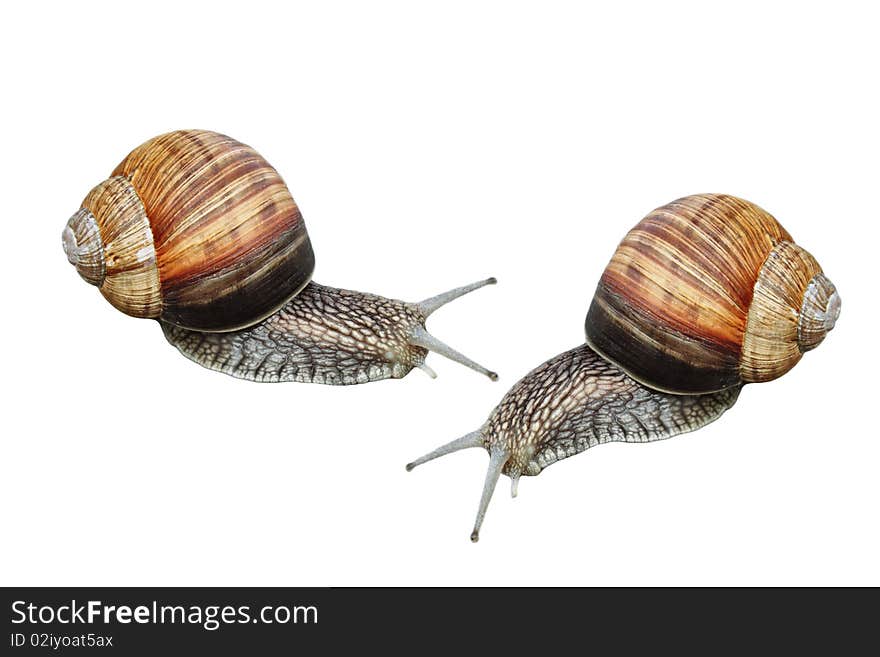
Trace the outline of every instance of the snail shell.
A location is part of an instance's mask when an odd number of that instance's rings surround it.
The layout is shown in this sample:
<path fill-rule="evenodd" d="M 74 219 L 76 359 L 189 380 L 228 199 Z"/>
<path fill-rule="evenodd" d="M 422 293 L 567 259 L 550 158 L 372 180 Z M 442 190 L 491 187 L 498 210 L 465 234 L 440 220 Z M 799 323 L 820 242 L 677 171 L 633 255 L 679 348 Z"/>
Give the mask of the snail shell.
<path fill-rule="evenodd" d="M 276 170 L 252 148 L 224 135 L 202 130 L 181 130 L 154 137 L 132 151 L 114 170 L 109 178 L 91 190 L 64 230 L 63 243 L 67 257 L 86 281 L 98 287 L 106 299 L 119 310 L 133 316 L 159 319 L 184 328 L 205 331 L 230 331 L 255 324 L 277 310 L 309 282 L 314 268 L 314 255 L 302 216 L 288 189 Z"/>
<path fill-rule="evenodd" d="M 586 341 L 594 350 L 638 381 L 662 392 L 698 394 L 722 390 L 745 383 L 773 380 L 796 365 L 804 352 L 816 347 L 833 327 L 840 310 L 840 298 L 814 257 L 798 245 L 773 216 L 750 202 L 729 195 L 709 194 L 688 196 L 658 208 L 641 220 L 623 239 L 601 277 L 586 319 Z"/>

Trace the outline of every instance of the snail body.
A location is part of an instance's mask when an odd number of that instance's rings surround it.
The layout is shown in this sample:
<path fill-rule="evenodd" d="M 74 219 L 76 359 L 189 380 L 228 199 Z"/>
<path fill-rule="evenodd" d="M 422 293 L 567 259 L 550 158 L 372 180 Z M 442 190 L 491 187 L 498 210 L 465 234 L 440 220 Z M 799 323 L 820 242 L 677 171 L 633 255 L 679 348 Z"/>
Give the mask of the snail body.
<path fill-rule="evenodd" d="M 510 389 L 481 428 L 410 463 L 407 469 L 460 449 L 483 446 L 490 453 L 490 463 L 471 539 L 475 542 L 497 481 L 502 472 L 511 478 L 514 497 L 520 475 L 535 476 L 552 463 L 608 441 L 650 442 L 693 431 L 717 419 L 736 402 L 743 384 L 774 379 L 791 369 L 805 352 L 816 347 L 833 327 L 840 310 L 840 297 L 813 257 L 798 245 L 773 217 L 752 203 L 727 195 L 709 194 L 682 198 L 650 213 L 623 239 L 602 276 L 587 315 L 585 344 L 558 355 L 532 371 Z"/>
<path fill-rule="evenodd" d="M 425 321 L 437 308 L 466 293 L 496 281 L 490 278 L 413 304 L 310 282 L 316 261 L 301 212 L 277 171 L 252 148 L 224 135 L 204 130 L 181 130 L 154 137 L 129 153 L 107 179 L 92 189 L 64 228 L 62 239 L 66 255 L 83 279 L 95 286 L 114 307 L 131 316 L 159 320 L 167 339 L 189 358 L 208 368 L 249 380 L 313 382 L 344 385 L 405 376 L 415 366 L 434 374 L 423 362 L 429 350 L 437 352 L 495 379 L 496 375 L 437 340 L 425 330 Z"/>

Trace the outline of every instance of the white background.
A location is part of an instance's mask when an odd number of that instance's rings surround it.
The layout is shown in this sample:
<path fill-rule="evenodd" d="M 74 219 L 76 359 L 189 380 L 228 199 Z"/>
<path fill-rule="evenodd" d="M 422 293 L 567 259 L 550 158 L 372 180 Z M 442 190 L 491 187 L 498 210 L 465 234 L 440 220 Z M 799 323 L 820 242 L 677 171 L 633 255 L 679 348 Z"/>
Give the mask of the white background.
<path fill-rule="evenodd" d="M 719 584 L 879 584 L 877 379 L 877 283 L 880 25 L 871 3 L 433 3 L 247 3 L 4 4 L 2 22 L 3 333 L 0 582 L 19 585 Z M 476 546 L 468 538 L 487 463 L 486 453 L 472 449 L 405 473 L 405 462 L 480 425 L 511 384 L 542 361 L 582 342 L 582 321 L 599 275 L 622 235 L 650 209 L 683 195 L 710 191 L 733 193 L 763 205 L 818 259 L 844 298 L 838 329 L 782 380 L 746 387 L 737 406 L 718 422 L 696 433 L 649 445 L 608 444 L 553 466 L 536 478 L 524 478 L 514 501 L 503 478 Z M 491 274 L 500 282 L 444 309 L 428 322 L 432 332 L 500 373 L 497 384 L 435 355 L 436 381 L 416 370 L 404 379 L 351 387 L 243 382 L 197 367 L 168 346 L 155 322 L 125 317 L 78 277 L 61 252 L 61 228 L 84 196 L 138 143 L 167 130 L 193 127 L 220 130 L 256 147 L 283 174 L 304 214 L 317 255 L 316 281 L 413 301 Z"/>

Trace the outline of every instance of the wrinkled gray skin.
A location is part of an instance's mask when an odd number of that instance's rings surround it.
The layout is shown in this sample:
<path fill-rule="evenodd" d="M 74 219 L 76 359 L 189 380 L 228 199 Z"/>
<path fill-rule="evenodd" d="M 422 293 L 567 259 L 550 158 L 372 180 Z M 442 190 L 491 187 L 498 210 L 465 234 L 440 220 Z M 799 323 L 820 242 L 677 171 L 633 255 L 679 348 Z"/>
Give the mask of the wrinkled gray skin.
<path fill-rule="evenodd" d="M 486 285 L 495 283 L 495 279 L 488 279 L 415 303 L 407 303 L 370 294 L 328 287 L 312 282 L 274 314 L 255 325 L 242 330 L 220 333 L 193 331 L 160 321 L 166 338 L 188 358 L 207 368 L 239 378 L 263 382 L 301 382 L 346 385 L 403 377 L 414 367 L 420 367 L 434 377 L 433 371 L 423 363 L 428 351 L 434 351 L 496 380 L 496 374 L 475 363 L 430 335 L 424 326 L 428 316 L 441 306 L 461 296 Z"/>
<path fill-rule="evenodd" d="M 597 445 L 609 442 L 647 442 L 661 440 L 701 428 L 719 417 L 736 402 L 742 386 L 704 395 L 676 395 L 656 391 L 638 382 L 602 358 L 586 345 L 581 345 L 549 360 L 528 374 L 510 389 L 481 428 L 418 459 L 407 466 L 408 471 L 425 462 L 452 452 L 471 447 L 483 447 L 490 453 L 490 461 L 481 501 L 471 539 L 478 540 L 480 527 L 499 476 L 503 473 L 511 477 L 514 497 L 520 475 L 537 475 L 547 466 Z"/>

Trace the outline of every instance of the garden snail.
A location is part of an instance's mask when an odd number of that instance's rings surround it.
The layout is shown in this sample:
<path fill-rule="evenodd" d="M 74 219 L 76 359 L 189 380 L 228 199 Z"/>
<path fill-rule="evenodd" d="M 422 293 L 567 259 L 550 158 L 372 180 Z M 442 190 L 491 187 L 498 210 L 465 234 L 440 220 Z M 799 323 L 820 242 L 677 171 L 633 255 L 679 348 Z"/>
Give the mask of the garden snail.
<path fill-rule="evenodd" d="M 520 475 L 536 475 L 552 463 L 609 441 L 642 442 L 660 440 L 706 426 L 735 404 L 743 384 L 776 379 L 794 366 L 805 352 L 816 347 L 833 327 L 840 311 L 840 297 L 813 257 L 800 247 L 772 216 L 750 202 L 727 195 L 708 194 L 685 197 L 653 211 L 626 235 L 602 275 L 586 318 L 586 343 L 547 361 L 512 386 L 481 428 L 408 464 L 407 470 L 445 454 L 476 446 L 489 450 L 490 462 L 471 539 L 475 542 L 500 473 L 511 477 L 514 497 Z"/>
<path fill-rule="evenodd" d="M 183 130 L 160 135 L 135 148 L 104 181 L 90 191 L 63 231 L 63 250 L 84 280 L 98 287 L 105 298 L 118 309 L 131 316 L 158 319 L 169 342 L 190 359 L 210 369 L 254 381 L 294 381 L 346 385 L 404 376 L 415 366 L 435 376 L 424 361 L 428 351 L 437 352 L 495 380 L 498 376 L 429 335 L 424 325 L 429 315 L 447 302 L 495 281 L 491 278 L 412 304 L 364 293 L 326 287 L 310 281 L 314 266 L 314 255 L 301 213 L 281 177 L 254 149 L 226 136 L 202 130 Z"/>

